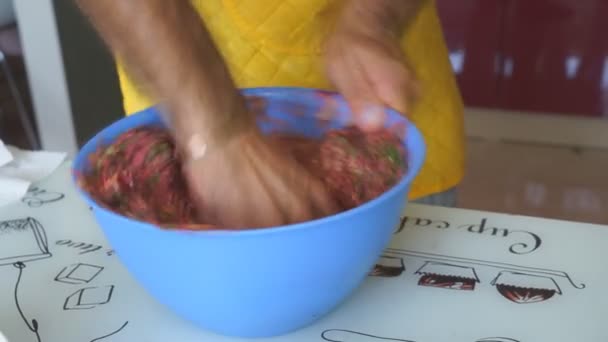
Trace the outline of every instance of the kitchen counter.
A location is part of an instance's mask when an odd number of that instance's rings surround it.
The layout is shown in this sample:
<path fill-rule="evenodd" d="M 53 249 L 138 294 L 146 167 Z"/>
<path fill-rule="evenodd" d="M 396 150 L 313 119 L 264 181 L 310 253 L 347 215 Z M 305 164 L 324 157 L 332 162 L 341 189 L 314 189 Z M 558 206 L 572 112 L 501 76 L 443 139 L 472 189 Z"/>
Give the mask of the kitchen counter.
<path fill-rule="evenodd" d="M 608 295 L 605 291 L 608 280 L 608 227 L 579 223 L 467 210 L 408 204 L 392 242 L 367 280 L 353 296 L 332 313 L 315 324 L 292 334 L 267 340 L 297 342 L 384 342 L 388 341 L 447 342 L 507 341 L 511 342 L 608 341 L 605 319 L 608 315 Z M 240 341 L 205 332 L 178 317 L 153 299 L 133 280 L 107 242 L 88 208 L 74 191 L 67 162 L 50 178 L 36 185 L 21 202 L 0 208 L 0 331 L 12 342 L 42 341 L 46 342 L 121 341 L 208 341 L 221 342 Z"/>

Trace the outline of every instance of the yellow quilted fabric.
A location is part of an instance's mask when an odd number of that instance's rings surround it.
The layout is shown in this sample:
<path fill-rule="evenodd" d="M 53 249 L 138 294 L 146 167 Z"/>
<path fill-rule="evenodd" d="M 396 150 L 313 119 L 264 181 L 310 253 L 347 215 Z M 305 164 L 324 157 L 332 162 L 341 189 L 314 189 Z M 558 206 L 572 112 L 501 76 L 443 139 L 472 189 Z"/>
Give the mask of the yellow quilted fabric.
<path fill-rule="evenodd" d="M 296 86 L 327 89 L 332 89 L 324 75 L 320 57 L 321 42 L 330 28 L 341 4 L 341 0 L 190 0 L 200 13 L 228 64 L 234 78 L 239 87 L 273 86 Z M 411 113 L 412 119 L 423 133 L 427 146 L 427 158 L 424 167 L 412 186 L 411 199 L 446 190 L 458 184 L 464 173 L 463 106 L 450 65 L 447 51 L 433 1 L 427 0 L 402 39 L 402 45 L 410 64 L 421 82 L 423 91 L 421 99 Z M 155 102 L 144 96 L 130 80 L 119 63 L 118 68 L 126 113 L 134 113 L 151 105 Z"/>

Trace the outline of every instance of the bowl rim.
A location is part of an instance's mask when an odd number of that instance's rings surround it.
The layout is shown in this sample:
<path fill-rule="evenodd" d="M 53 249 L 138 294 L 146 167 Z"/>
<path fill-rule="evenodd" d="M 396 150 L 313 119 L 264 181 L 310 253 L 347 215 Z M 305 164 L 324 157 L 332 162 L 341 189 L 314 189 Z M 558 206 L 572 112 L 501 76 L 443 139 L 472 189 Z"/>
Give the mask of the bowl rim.
<path fill-rule="evenodd" d="M 391 115 L 397 115 L 406 123 L 407 131 L 406 136 L 410 134 L 417 136 L 420 141 L 420 164 L 414 168 L 410 168 L 397 184 L 374 199 L 354 208 L 329 216 L 303 222 L 289 224 L 280 226 L 245 229 L 225 229 L 217 228 L 210 230 L 196 230 L 180 229 L 179 227 L 163 228 L 151 223 L 135 219 L 115 212 L 107 208 L 94 199 L 91 195 L 80 186 L 76 165 L 85 163 L 89 155 L 84 155 L 84 150 L 99 142 L 107 132 L 124 120 L 139 115 L 146 115 L 151 111 L 159 110 L 157 105 L 153 105 L 127 116 L 123 117 L 106 126 L 87 141 L 79 150 L 72 162 L 71 169 L 71 177 L 78 193 L 94 210 L 98 210 L 115 217 L 135 224 L 131 229 L 153 230 L 160 233 L 184 235 L 194 235 L 215 237 L 253 236 L 291 232 L 318 227 L 322 227 L 369 210 L 380 202 L 385 201 L 411 184 L 424 164 L 426 156 L 426 144 L 420 130 L 405 116 L 390 108 L 384 108 Z M 344 97 L 336 92 L 330 90 L 288 86 L 286 87 L 255 87 L 239 89 L 243 95 L 272 95 L 289 93 L 314 95 L 325 94 L 332 96 L 339 101 L 345 101 Z M 403 137 L 402 142 L 407 138 Z"/>

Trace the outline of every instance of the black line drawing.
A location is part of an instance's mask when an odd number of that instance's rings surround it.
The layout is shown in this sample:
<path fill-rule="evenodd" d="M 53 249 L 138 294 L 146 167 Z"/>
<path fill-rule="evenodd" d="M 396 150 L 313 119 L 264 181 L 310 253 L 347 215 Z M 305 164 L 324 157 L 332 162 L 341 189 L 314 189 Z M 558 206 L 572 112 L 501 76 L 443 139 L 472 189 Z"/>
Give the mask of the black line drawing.
<path fill-rule="evenodd" d="M 46 233 L 43 226 L 35 219 L 31 217 L 5 221 L 0 221 L 0 266 L 5 265 L 10 265 L 19 262 L 23 263 L 51 257 L 48 247 L 48 243 Z"/>
<path fill-rule="evenodd" d="M 428 261 L 432 261 L 445 262 L 453 264 L 462 264 L 470 266 L 482 266 L 500 269 L 500 270 L 505 271 L 521 272 L 538 275 L 544 275 L 550 277 L 556 277 L 565 279 L 576 289 L 583 289 L 587 286 L 583 283 L 576 284 L 567 272 L 562 271 L 524 266 L 506 263 L 497 262 L 474 259 L 448 256 L 437 254 L 405 250 L 392 248 L 388 248 L 386 252 L 391 254 L 408 256 L 426 259 Z"/>
<path fill-rule="evenodd" d="M 74 241 L 68 239 L 64 240 L 58 240 L 54 243 L 57 245 L 75 249 L 80 251 L 79 254 L 81 255 L 98 251 L 104 248 L 104 247 L 100 245 L 83 242 Z"/>
<path fill-rule="evenodd" d="M 93 339 L 89 342 L 94 342 L 99 341 L 112 336 L 120 332 L 128 325 L 129 321 L 126 321 L 122 326 L 112 332 L 102 336 Z"/>
<path fill-rule="evenodd" d="M 19 302 L 18 291 L 19 286 L 21 281 L 23 270 L 26 266 L 23 262 L 16 262 L 13 266 L 18 269 L 18 274 L 14 289 L 14 299 L 16 307 L 20 316 L 26 325 L 29 330 L 35 335 L 37 342 L 42 342 L 39 332 L 39 326 L 37 320 L 35 319 L 28 320 L 23 312 L 23 311 Z"/>
<path fill-rule="evenodd" d="M 34 188 L 29 189 L 25 196 L 22 198 L 22 202 L 33 208 L 39 207 L 45 204 L 56 202 L 63 199 L 65 196 L 65 194 L 57 192 L 48 191 L 37 187 L 32 187 Z"/>
<path fill-rule="evenodd" d="M 469 266 L 462 266 L 439 262 L 428 261 L 414 273 L 421 276 L 418 283 L 419 286 L 434 287 L 446 289 L 469 291 L 474 291 L 476 283 L 479 283 L 480 281 L 474 268 Z"/>
<path fill-rule="evenodd" d="M 88 283 L 91 281 L 104 270 L 104 267 L 89 264 L 80 263 L 74 264 L 64 267 L 56 277 L 55 276 L 55 281 L 70 284 L 83 284 Z"/>
<path fill-rule="evenodd" d="M 364 333 L 357 332 L 349 330 L 335 329 L 330 329 L 322 332 L 321 336 L 323 340 L 331 342 L 381 342 L 386 341 L 409 342 L 415 342 L 415 341 L 393 338 L 382 337 Z"/>
<path fill-rule="evenodd" d="M 486 338 L 483 338 L 476 341 L 477 342 L 519 342 L 521 341 L 512 338 L 502 337 L 490 337 Z"/>
<path fill-rule="evenodd" d="M 495 286 L 498 292 L 507 299 L 515 303 L 522 304 L 527 304 L 545 301 L 551 298 L 556 294 L 562 295 L 562 291 L 554 279 L 550 277 L 524 273 L 519 272 L 503 271 L 492 281 L 491 285 Z"/>
<path fill-rule="evenodd" d="M 63 308 L 65 310 L 85 310 L 92 309 L 100 305 L 104 305 L 110 302 L 114 289 L 114 285 L 107 285 L 109 286 L 97 287 L 91 287 L 83 288 L 73 293 L 66 298 Z"/>
<path fill-rule="evenodd" d="M 27 327 L 35 336 L 37 342 L 42 342 L 39 332 L 39 325 L 36 319 L 27 319 L 19 301 L 19 289 L 26 263 L 51 257 L 53 255 L 49 251 L 46 233 L 42 224 L 32 217 L 26 217 L 28 218 L 0 221 L 0 266 L 11 265 L 18 270 L 17 278 L 15 282 L 14 291 L 13 295 L 16 308 L 21 318 Z"/>
<path fill-rule="evenodd" d="M 383 255 L 377 262 L 372 271 L 370 272 L 369 276 L 386 277 L 398 277 L 406 270 L 403 258 L 397 257 L 387 256 Z"/>

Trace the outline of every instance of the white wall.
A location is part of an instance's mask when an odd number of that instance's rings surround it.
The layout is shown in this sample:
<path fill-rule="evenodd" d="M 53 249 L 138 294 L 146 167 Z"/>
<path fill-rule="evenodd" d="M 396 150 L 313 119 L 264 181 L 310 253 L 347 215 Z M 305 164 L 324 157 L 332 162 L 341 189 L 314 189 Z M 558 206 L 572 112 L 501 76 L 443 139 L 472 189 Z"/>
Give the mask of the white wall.
<path fill-rule="evenodd" d="M 77 150 L 77 146 L 62 56 L 57 32 L 54 9 L 52 0 L 15 0 L 14 6 L 22 42 L 25 61 L 36 120 L 39 130 L 42 148 L 46 150 L 64 151 L 73 156 Z"/>

